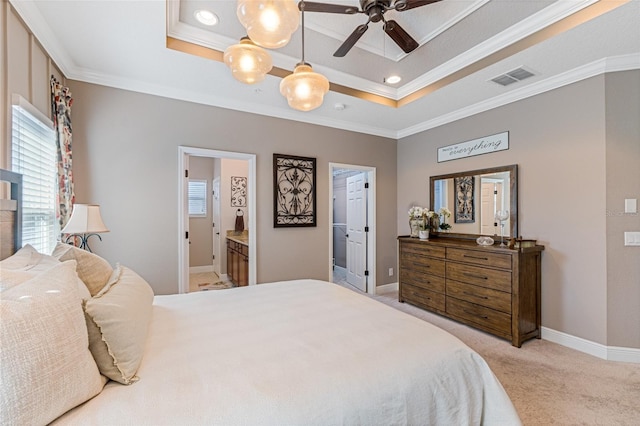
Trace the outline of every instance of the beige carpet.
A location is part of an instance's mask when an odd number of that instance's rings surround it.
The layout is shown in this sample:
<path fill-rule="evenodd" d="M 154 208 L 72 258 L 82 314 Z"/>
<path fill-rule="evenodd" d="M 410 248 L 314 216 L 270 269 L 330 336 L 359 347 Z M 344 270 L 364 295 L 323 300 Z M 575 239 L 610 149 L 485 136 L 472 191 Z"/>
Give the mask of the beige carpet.
<path fill-rule="evenodd" d="M 640 425 L 640 365 L 603 360 L 548 341 L 535 339 L 524 343 L 521 348 L 516 348 L 506 341 L 407 304 L 397 302 L 397 291 L 374 296 L 379 301 L 431 323 L 453 334 L 481 355 L 485 359 L 508 393 L 525 425 Z"/>

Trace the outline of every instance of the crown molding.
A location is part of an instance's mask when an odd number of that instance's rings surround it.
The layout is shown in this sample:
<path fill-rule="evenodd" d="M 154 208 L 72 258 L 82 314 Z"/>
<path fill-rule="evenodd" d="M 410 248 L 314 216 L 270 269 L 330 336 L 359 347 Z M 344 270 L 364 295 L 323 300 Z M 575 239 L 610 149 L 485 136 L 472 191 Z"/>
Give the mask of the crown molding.
<path fill-rule="evenodd" d="M 124 78 L 87 70 L 81 70 L 80 77 L 73 79 L 84 82 L 119 89 L 205 105 L 288 120 L 301 122 L 388 138 L 396 139 L 396 131 L 383 128 L 357 124 L 349 121 L 330 119 L 306 114 L 292 109 L 288 107 L 268 106 L 245 101 L 238 101 L 225 97 L 214 96 L 203 92 L 180 89 L 169 86 L 153 84 L 141 80 Z"/>
<path fill-rule="evenodd" d="M 66 49 L 58 42 L 58 40 L 33 1 L 9 0 L 10 5 L 14 8 L 27 25 L 29 29 L 37 39 L 49 56 L 60 70 L 65 77 L 69 77 L 77 67 L 74 62 L 68 54 Z"/>
<path fill-rule="evenodd" d="M 427 73 L 398 88 L 398 98 L 403 98 L 452 74 L 485 58 L 565 18 L 570 15 L 583 9 L 597 2 L 599 0 L 582 0 L 578 1 L 559 1 L 479 44 L 473 48 L 433 69 Z"/>
<path fill-rule="evenodd" d="M 511 91 L 502 95 L 480 102 L 410 127 L 397 131 L 397 139 L 400 139 L 480 113 L 518 101 L 602 74 L 606 73 L 640 69 L 640 53 L 601 59 L 574 69 Z"/>

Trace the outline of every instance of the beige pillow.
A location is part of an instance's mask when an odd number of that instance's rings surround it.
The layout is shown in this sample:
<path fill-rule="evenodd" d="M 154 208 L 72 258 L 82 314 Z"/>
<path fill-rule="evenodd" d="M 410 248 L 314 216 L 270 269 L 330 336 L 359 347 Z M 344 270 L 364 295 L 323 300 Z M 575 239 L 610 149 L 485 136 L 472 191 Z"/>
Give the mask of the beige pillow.
<path fill-rule="evenodd" d="M 65 412 L 98 394 L 105 383 L 88 348 L 87 332 L 76 280 L 76 265 L 73 261 L 59 264 L 27 281 L 3 292 L 0 302 L 0 360 L 0 425 L 47 424 Z"/>
<path fill-rule="evenodd" d="M 152 312 L 153 291 L 145 280 L 129 268 L 121 266 L 121 273 L 118 280 L 105 292 L 84 302 L 87 321 L 87 328 L 89 335 L 89 347 L 101 373 L 113 380 L 126 384 L 130 384 L 138 380 L 136 373 L 141 362 Z"/>
<path fill-rule="evenodd" d="M 99 256 L 92 253 L 68 244 L 58 243 L 52 254 L 52 256 L 62 261 L 71 260 L 77 260 L 77 271 L 78 275 L 88 288 L 92 297 L 99 292 L 109 280 L 114 270 L 107 261 Z"/>
<path fill-rule="evenodd" d="M 4 291 L 32 278 L 42 272 L 46 271 L 60 263 L 55 257 L 40 253 L 30 245 L 26 244 L 13 255 L 1 261 L 0 262 L 0 292 Z"/>
<path fill-rule="evenodd" d="M 9 257 L 0 261 L 0 270 L 23 270 L 35 262 L 35 259 L 39 254 L 35 248 L 28 244 L 25 245 Z"/>

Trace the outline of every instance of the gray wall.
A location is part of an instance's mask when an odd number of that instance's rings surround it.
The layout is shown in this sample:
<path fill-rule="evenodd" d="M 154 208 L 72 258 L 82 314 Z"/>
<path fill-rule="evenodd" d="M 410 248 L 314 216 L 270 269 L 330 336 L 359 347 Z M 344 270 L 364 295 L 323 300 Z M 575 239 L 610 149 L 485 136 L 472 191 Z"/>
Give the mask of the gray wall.
<path fill-rule="evenodd" d="M 257 154 L 257 219 L 257 245 L 257 282 L 265 282 L 306 277 L 328 280 L 331 262 L 329 255 L 329 162 L 377 167 L 377 285 L 395 282 L 398 278 L 387 276 L 388 268 L 396 266 L 396 229 L 384 225 L 395 221 L 396 163 L 396 140 L 233 111 L 74 81 L 69 81 L 74 97 L 74 172 L 78 200 L 100 204 L 104 220 L 112 231 L 93 249 L 112 263 L 119 262 L 134 269 L 150 282 L 157 294 L 177 293 L 178 271 L 178 145 Z M 317 157 L 317 228 L 273 228 L 272 153 Z"/>
<path fill-rule="evenodd" d="M 606 75 L 606 171 L 607 187 L 606 198 L 607 254 L 607 279 L 608 345 L 615 346 L 640 348 L 640 247 L 626 247 L 622 244 L 625 231 L 640 231 L 640 215 L 624 214 L 624 198 L 640 198 L 640 71 L 614 73 Z"/>
<path fill-rule="evenodd" d="M 11 111 L 12 94 L 18 94 L 28 101 L 47 117 L 51 117 L 49 77 L 53 74 L 61 83 L 65 81 L 61 73 L 35 38 L 23 24 L 20 18 L 7 1 L 0 1 L 0 68 L 2 77 L 0 79 L 0 136 L 0 168 L 10 169 Z"/>
<path fill-rule="evenodd" d="M 542 257 L 542 316 L 543 326 L 602 344 L 639 348 L 640 300 L 638 296 L 640 251 L 637 247 L 623 247 L 621 231 L 640 229 L 640 216 L 605 215 L 606 210 L 621 211 L 624 198 L 640 198 L 638 171 L 639 114 L 637 88 L 640 73 L 635 71 L 596 77 L 404 138 L 398 142 L 398 191 L 397 230 L 399 234 L 408 234 L 407 210 L 412 204 L 428 206 L 430 175 L 512 164 L 519 164 L 519 233 L 526 238 L 533 238 L 546 247 Z M 440 163 L 436 159 L 436 148 L 509 130 L 510 150 L 470 158 Z"/>

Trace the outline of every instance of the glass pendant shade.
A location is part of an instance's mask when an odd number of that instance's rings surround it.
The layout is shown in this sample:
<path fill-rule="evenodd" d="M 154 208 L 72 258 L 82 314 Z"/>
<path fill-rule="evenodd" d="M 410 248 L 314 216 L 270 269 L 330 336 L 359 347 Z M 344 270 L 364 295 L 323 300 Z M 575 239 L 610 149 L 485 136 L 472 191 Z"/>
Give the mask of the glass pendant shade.
<path fill-rule="evenodd" d="M 324 96 L 329 91 L 329 80 L 321 74 L 315 73 L 310 65 L 305 63 L 299 63 L 296 67 L 293 73 L 284 78 L 280 84 L 280 91 L 282 95 L 286 97 L 290 107 L 302 111 L 309 111 L 318 107 L 322 104 Z"/>
<path fill-rule="evenodd" d="M 232 45 L 225 50 L 223 58 L 226 65 L 231 69 L 233 77 L 239 81 L 246 84 L 252 84 L 257 83 L 263 80 L 268 72 L 272 69 L 272 61 L 270 55 L 263 49 L 257 46 L 248 37 L 243 37 L 239 44 Z"/>
<path fill-rule="evenodd" d="M 295 0 L 238 0 L 237 13 L 238 19 L 245 28 L 250 39 L 257 45 L 267 48 L 275 49 L 285 46 L 289 41 L 293 32 L 295 32 L 299 24 L 299 11 Z"/>

